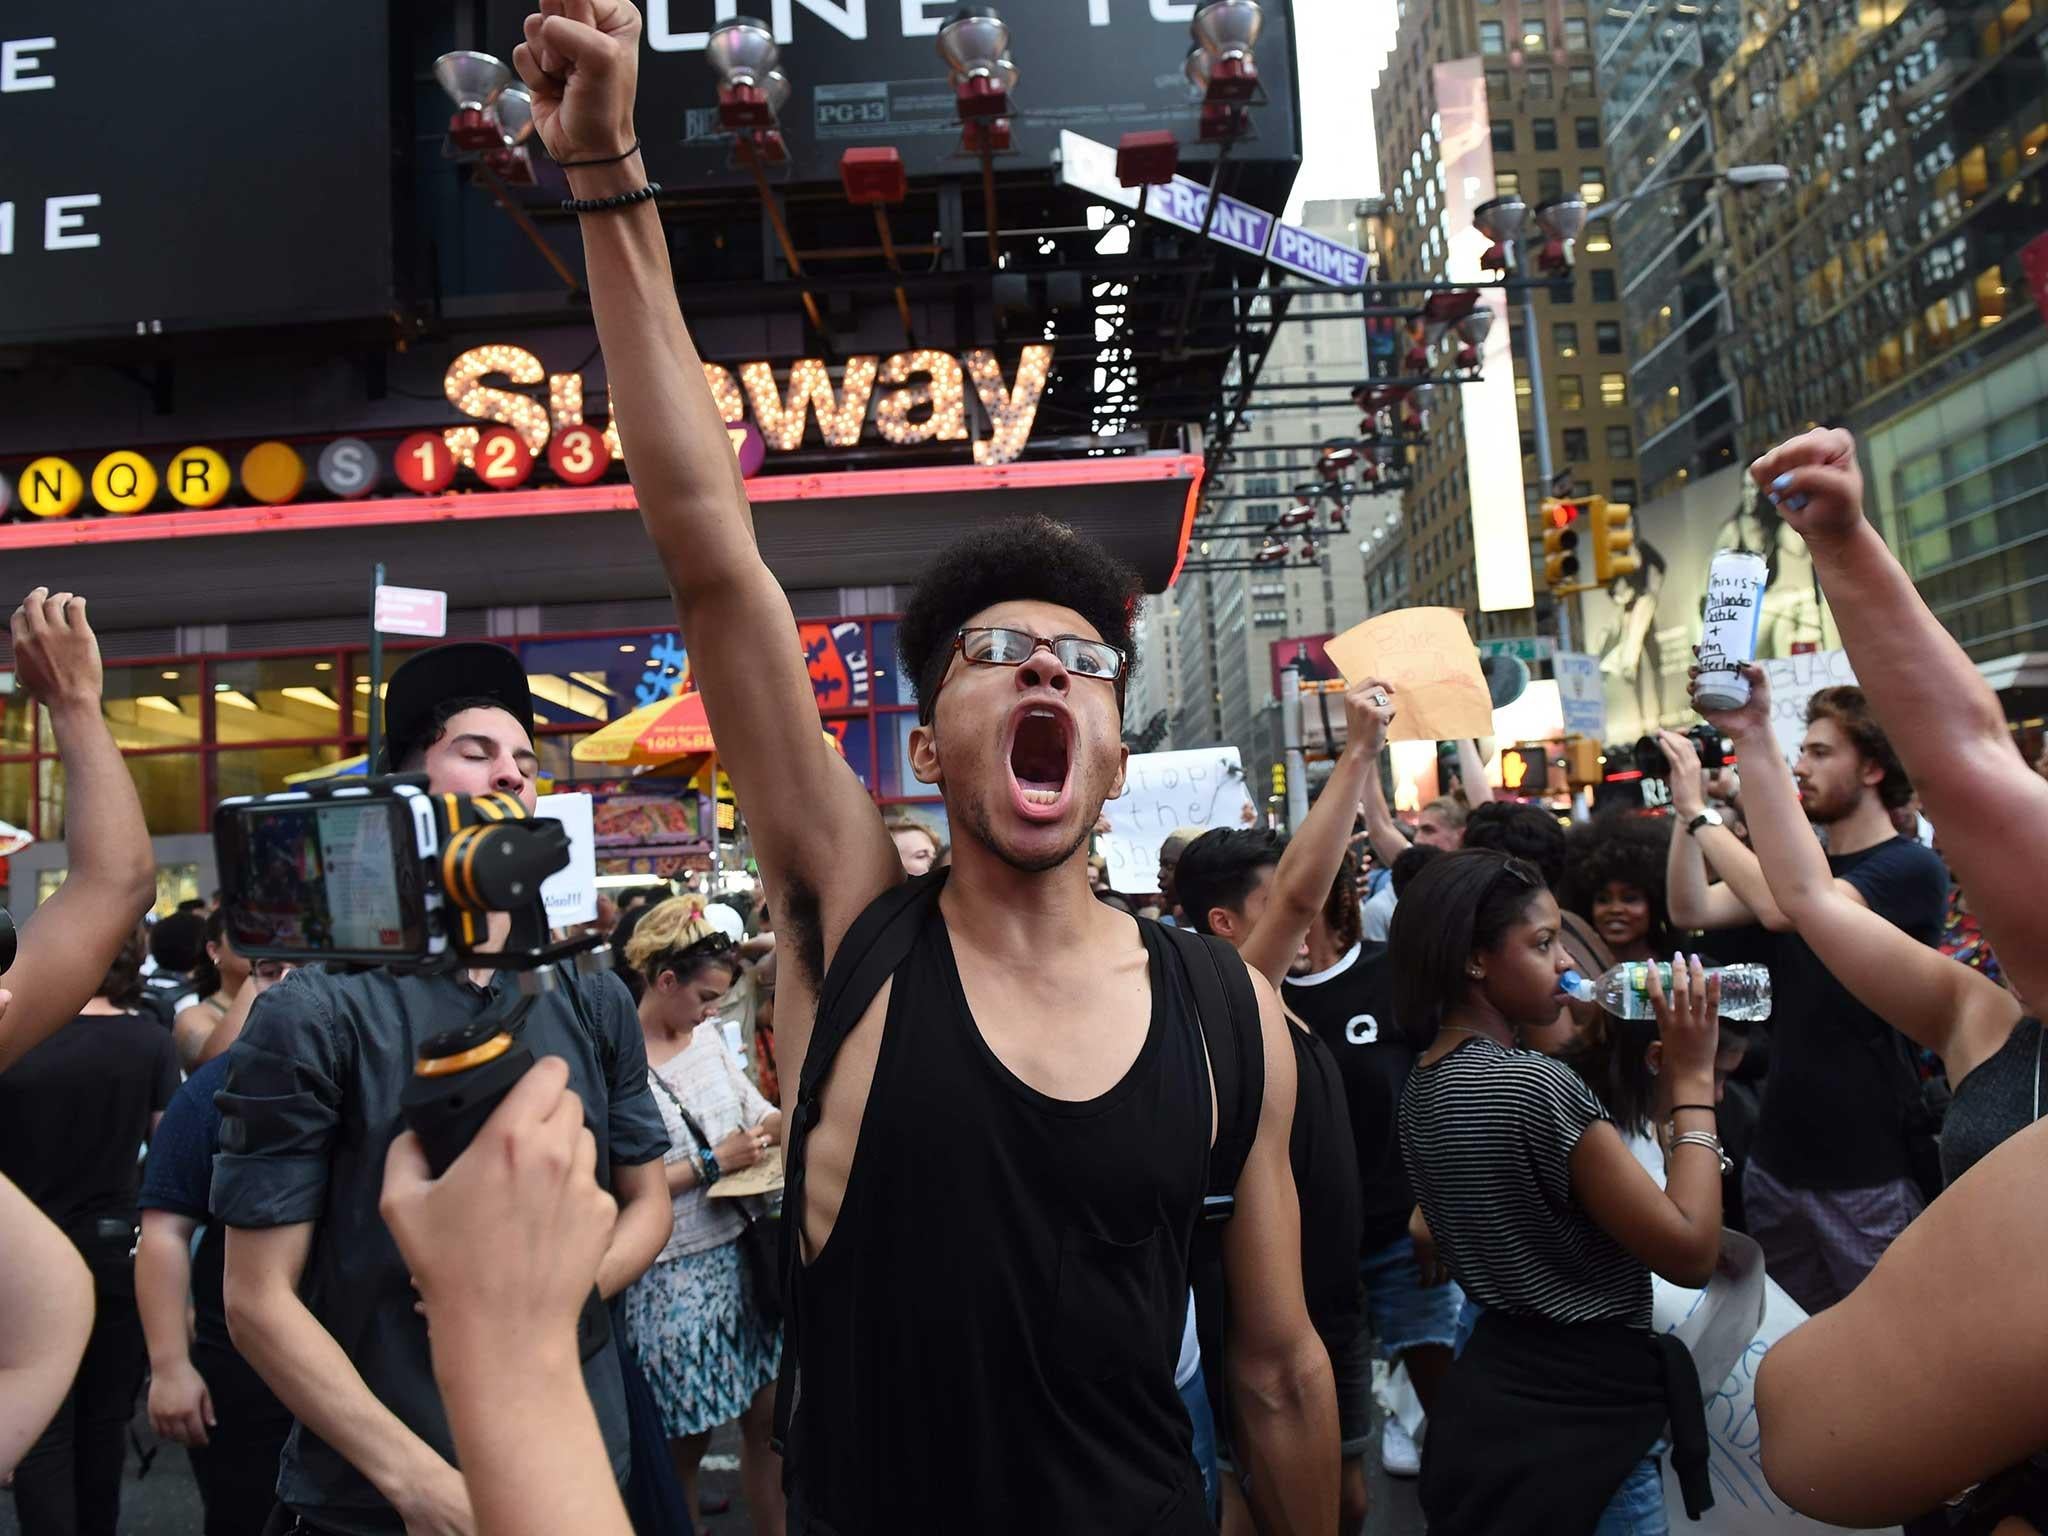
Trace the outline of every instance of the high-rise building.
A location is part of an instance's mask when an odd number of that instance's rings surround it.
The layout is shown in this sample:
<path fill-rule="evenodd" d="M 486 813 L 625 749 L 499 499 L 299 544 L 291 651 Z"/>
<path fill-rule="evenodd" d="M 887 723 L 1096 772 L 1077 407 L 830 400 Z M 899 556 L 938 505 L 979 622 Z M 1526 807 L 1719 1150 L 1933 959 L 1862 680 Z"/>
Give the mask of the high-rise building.
<path fill-rule="evenodd" d="M 2048 648 L 2048 348 L 2020 252 L 2047 229 L 2043 169 L 2048 152 L 2048 4 L 1985 6 L 1927 0 L 1803 7 L 1794 0 L 1751 0 L 1749 30 L 1709 83 L 1719 165 L 1777 161 L 1796 173 L 1790 195 L 1766 199 L 1721 192 L 1727 230 L 1728 355 L 1741 392 L 1738 446 L 1744 460 L 1815 422 L 1848 424 L 1865 440 L 1872 503 L 1930 606 L 1980 662 Z"/>
<path fill-rule="evenodd" d="M 1594 205 L 1610 196 L 1589 6 L 1582 0 L 1402 0 L 1394 43 L 1373 89 L 1373 110 L 1389 218 L 1383 241 L 1388 279 L 1413 282 L 1468 275 L 1464 258 L 1487 242 L 1470 227 L 1470 209 L 1496 195 L 1518 194 L 1530 205 L 1574 193 Z M 1540 289 L 1534 297 L 1535 335 L 1530 337 L 1519 299 L 1507 306 L 1525 516 L 1512 525 L 1525 543 L 1540 497 L 1527 347 L 1540 347 L 1553 472 L 1578 495 L 1601 494 L 1632 505 L 1638 492 L 1635 433 L 1629 411 L 1626 333 L 1616 258 L 1604 230 L 1595 225 L 1580 242 L 1568 292 Z M 1501 385 L 1440 387 L 1424 446 L 1412 451 L 1402 528 L 1373 548 L 1367 580 L 1377 607 L 1413 603 L 1465 607 L 1477 638 L 1527 633 L 1551 623 L 1551 599 L 1539 589 L 1536 610 L 1478 611 L 1482 538 L 1474 538 L 1497 482 L 1476 486 L 1505 446 L 1491 438 L 1503 416 L 1483 417 L 1467 393 Z"/>
<path fill-rule="evenodd" d="M 1327 637 L 1359 622 L 1370 613 L 1361 529 L 1383 518 L 1392 500 L 1360 494 L 1343 533 L 1332 532 L 1325 510 L 1311 527 L 1288 532 L 1290 559 L 1267 569 L 1203 570 L 1205 562 L 1246 561 L 1263 540 L 1265 530 L 1294 502 L 1294 488 L 1316 479 L 1314 464 L 1327 440 L 1356 441 L 1359 413 L 1349 393 L 1366 376 L 1365 331 L 1355 294 L 1297 296 L 1268 353 L 1228 465 L 1208 489 L 1207 538 L 1188 552 L 1191 567 L 1168 596 L 1176 611 L 1157 628 L 1172 631 L 1175 663 L 1172 746 L 1237 745 L 1252 784 L 1264 785 L 1279 754 L 1273 678 L 1273 648 L 1289 641 Z M 1309 201 L 1301 221 L 1305 228 L 1364 247 L 1357 200 Z"/>
<path fill-rule="evenodd" d="M 1734 464 L 1742 398 L 1728 348 L 1731 332 L 1725 261 L 1728 246 L 1711 182 L 1717 150 L 1717 118 L 1707 110 L 1708 83 L 1743 43 L 1746 7 L 1731 0 L 1625 0 L 1600 6 L 1597 24 L 1601 128 L 1608 150 L 1609 199 L 1627 200 L 1606 234 L 1626 261 L 1621 287 L 1622 318 L 1629 340 L 1627 380 L 1645 500 Z M 1818 5 L 1808 13 L 1868 11 L 1876 7 Z"/>

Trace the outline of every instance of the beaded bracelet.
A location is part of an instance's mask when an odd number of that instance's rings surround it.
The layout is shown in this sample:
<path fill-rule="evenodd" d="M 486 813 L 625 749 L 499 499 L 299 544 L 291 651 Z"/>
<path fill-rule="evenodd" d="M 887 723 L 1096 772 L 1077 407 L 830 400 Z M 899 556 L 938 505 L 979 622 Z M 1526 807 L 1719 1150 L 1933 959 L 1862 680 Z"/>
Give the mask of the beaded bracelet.
<path fill-rule="evenodd" d="M 663 189 L 659 183 L 650 183 L 638 189 L 601 198 L 583 199 L 564 199 L 561 203 L 562 211 L 579 214 L 615 211 L 657 197 Z"/>
<path fill-rule="evenodd" d="M 558 166 L 564 169 L 596 167 L 620 163 L 638 153 L 641 148 L 641 142 L 637 138 L 631 148 L 620 154 L 610 157 L 596 158 L 574 161 L 557 161 Z"/>
<path fill-rule="evenodd" d="M 701 1148 L 696 1154 L 702 1187 L 707 1188 L 718 1181 L 723 1172 L 713 1152 L 707 1148 Z"/>

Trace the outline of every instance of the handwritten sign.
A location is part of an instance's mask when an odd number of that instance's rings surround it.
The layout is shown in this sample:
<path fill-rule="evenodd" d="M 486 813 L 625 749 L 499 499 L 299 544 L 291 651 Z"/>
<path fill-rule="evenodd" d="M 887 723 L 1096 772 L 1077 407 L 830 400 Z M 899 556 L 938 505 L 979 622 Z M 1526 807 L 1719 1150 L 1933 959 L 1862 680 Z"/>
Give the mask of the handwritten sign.
<path fill-rule="evenodd" d="M 1451 740 L 1489 736 L 1493 729 L 1493 707 L 1474 646 L 1460 610 L 1446 607 L 1417 607 L 1397 610 L 1374 617 L 1326 643 L 1327 653 L 1351 682 L 1374 676 L 1393 684 L 1400 694 L 1389 740 Z"/>
<path fill-rule="evenodd" d="M 538 797 L 535 816 L 559 820 L 570 841 L 570 861 L 566 867 L 545 879 L 541 893 L 551 928 L 564 928 L 597 919 L 596 857 L 593 796 L 588 793 L 563 793 Z"/>
<path fill-rule="evenodd" d="M 1772 731 L 1788 764 L 1796 763 L 1804 736 L 1808 709 L 1813 695 L 1828 687 L 1856 685 L 1855 675 L 1845 650 L 1828 650 L 1764 660 L 1760 664 L 1768 676 L 1771 691 Z"/>
<path fill-rule="evenodd" d="M 1556 652 L 1552 662 L 1564 730 L 1600 741 L 1605 739 L 1606 719 L 1604 683 L 1598 658 L 1584 653 Z"/>
<path fill-rule="evenodd" d="M 1099 840 L 1112 890 L 1143 895 L 1157 890 L 1160 846 L 1176 828 L 1232 829 L 1254 825 L 1256 813 L 1236 747 L 1218 747 L 1134 755 L 1129 760 L 1123 794 L 1105 804 L 1102 814 L 1111 829 Z"/>

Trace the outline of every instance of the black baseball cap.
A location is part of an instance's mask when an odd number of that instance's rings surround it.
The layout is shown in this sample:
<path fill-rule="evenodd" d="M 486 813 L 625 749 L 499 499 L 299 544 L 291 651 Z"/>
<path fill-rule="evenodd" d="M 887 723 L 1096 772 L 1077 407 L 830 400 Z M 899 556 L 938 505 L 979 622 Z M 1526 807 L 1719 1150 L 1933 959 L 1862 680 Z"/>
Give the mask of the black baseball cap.
<path fill-rule="evenodd" d="M 433 728 L 435 710 L 445 702 L 457 698 L 486 700 L 514 716 L 532 739 L 535 727 L 531 691 L 522 663 L 511 649 L 486 642 L 461 642 L 432 648 L 412 655 L 394 673 L 385 689 L 382 755 L 377 771 L 390 773 Z"/>

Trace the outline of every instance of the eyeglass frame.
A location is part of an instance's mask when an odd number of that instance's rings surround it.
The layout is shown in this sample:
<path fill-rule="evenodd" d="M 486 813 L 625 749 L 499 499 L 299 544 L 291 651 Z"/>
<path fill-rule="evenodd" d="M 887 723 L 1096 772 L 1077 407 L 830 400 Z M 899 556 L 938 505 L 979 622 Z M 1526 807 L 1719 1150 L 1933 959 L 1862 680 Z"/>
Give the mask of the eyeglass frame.
<path fill-rule="evenodd" d="M 1118 657 L 1118 671 L 1107 679 L 1092 674 L 1072 672 L 1063 660 L 1059 663 L 1072 675 L 1110 683 L 1115 688 L 1119 713 L 1124 710 L 1131 658 L 1126 648 L 1105 640 L 1071 634 L 1046 637 L 1007 625 L 963 626 L 957 630 L 947 651 L 945 667 L 929 698 L 919 702 L 919 722 L 928 726 L 934 718 L 937 699 L 949 679 L 952 658 L 958 654 L 970 665 L 1013 668 L 1024 666 L 1043 648 L 1059 660 L 1053 647 L 1061 641 L 1071 640 L 1105 647 Z M 1025 657 L 1015 662 L 980 660 L 965 656 L 965 636 L 970 633 L 989 633 L 998 631 L 1024 636 L 1034 642 Z"/>

